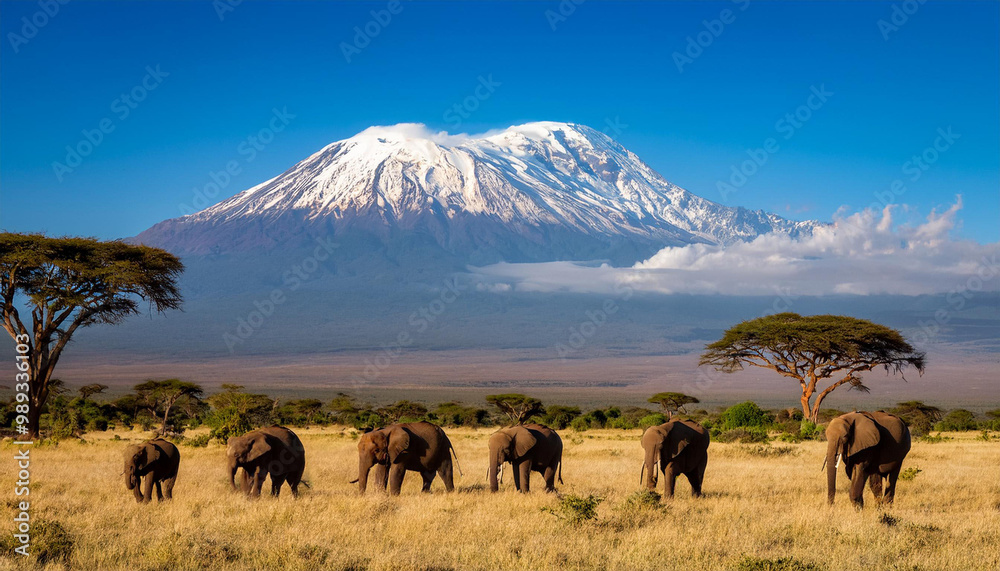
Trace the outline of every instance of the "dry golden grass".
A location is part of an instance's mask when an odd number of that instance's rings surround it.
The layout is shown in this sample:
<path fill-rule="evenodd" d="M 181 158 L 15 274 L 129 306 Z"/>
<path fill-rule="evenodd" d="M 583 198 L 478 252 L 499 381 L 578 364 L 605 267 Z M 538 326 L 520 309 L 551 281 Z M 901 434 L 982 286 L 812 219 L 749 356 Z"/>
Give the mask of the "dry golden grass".
<path fill-rule="evenodd" d="M 141 433 L 120 433 L 123 441 L 112 440 L 112 433 L 87 434 L 87 444 L 72 441 L 33 450 L 32 516 L 62 523 L 75 543 L 68 565 L 49 563 L 46 568 L 92 570 L 439 570 L 458 569 L 525 570 L 604 569 L 630 571 L 673 569 L 700 570 L 735 569 L 743 554 L 772 559 L 787 557 L 828 570 L 991 570 L 1000 569 L 1000 442 L 974 441 L 974 434 L 936 444 L 916 442 L 905 465 L 922 469 L 914 481 L 900 482 L 890 519 L 870 503 L 863 512 L 854 511 L 842 490 L 833 509 L 825 504 L 825 474 L 821 471 L 824 443 L 774 444 L 791 450 L 762 455 L 751 445 L 712 443 L 703 499 L 693 499 L 682 477 L 677 497 L 661 507 L 626 509 L 626 499 L 637 490 L 641 457 L 638 431 L 562 431 L 565 447 L 563 493 L 603 496 L 597 519 L 573 527 L 539 508 L 557 505 L 558 497 L 550 494 L 519 495 L 508 489 L 495 495 L 484 491 L 488 430 L 448 430 L 465 471 L 454 494 L 445 494 L 438 479 L 431 495 L 419 495 L 419 477 L 408 475 L 401 497 L 359 496 L 348 482 L 356 472 L 356 433 L 339 428 L 297 430 L 307 449 L 306 479 L 313 485 L 296 501 L 289 495 L 252 502 L 229 492 L 225 478 L 223 447 L 214 443 L 203 449 L 180 445 L 182 461 L 172 503 L 137 505 L 119 476 L 124 440 L 141 440 Z M 1 489 L 13 490 L 12 447 L 4 444 Z M 0 559 L 1 570 L 31 568 L 24 560 Z M 13 494 L 4 501 L 1 517 L 11 522 Z"/>

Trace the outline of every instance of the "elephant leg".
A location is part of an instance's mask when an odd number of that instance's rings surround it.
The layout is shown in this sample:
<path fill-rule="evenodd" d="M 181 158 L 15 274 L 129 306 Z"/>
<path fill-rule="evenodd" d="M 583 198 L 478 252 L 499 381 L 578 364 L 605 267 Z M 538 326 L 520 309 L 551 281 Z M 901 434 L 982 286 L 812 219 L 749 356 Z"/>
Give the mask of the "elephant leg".
<path fill-rule="evenodd" d="M 520 473 L 521 487 L 520 491 L 524 493 L 530 493 L 530 485 L 531 461 L 524 461 L 518 466 L 518 470 Z"/>
<path fill-rule="evenodd" d="M 143 479 L 142 486 L 143 490 L 142 494 L 143 498 L 143 503 L 147 503 L 151 501 L 152 497 L 152 493 L 154 481 L 154 476 L 151 474 L 147 474 Z"/>
<path fill-rule="evenodd" d="M 696 468 L 687 474 L 688 480 L 692 487 L 692 497 L 702 497 L 702 486 L 707 462 L 703 462 Z"/>
<path fill-rule="evenodd" d="M 666 498 L 672 498 L 674 495 L 676 480 L 678 475 L 675 471 L 673 464 L 668 464 L 663 471 L 665 483 L 664 496 Z"/>
<path fill-rule="evenodd" d="M 161 484 L 161 481 L 157 480 L 156 482 L 155 480 L 155 486 L 157 498 L 158 503 L 163 501 L 163 496 Z"/>
<path fill-rule="evenodd" d="M 445 461 L 439 468 L 437 472 L 444 484 L 447 492 L 452 492 L 454 489 L 453 466 L 450 461 Z"/>
<path fill-rule="evenodd" d="M 883 500 L 885 504 L 893 505 L 897 481 L 900 472 L 901 466 L 899 466 L 891 470 L 889 474 L 888 473 L 887 483 Z"/>
<path fill-rule="evenodd" d="M 422 482 L 423 480 L 421 492 L 426 493 L 430 493 L 430 489 L 435 475 L 435 472 L 431 470 L 421 471 Z"/>
<path fill-rule="evenodd" d="M 405 475 L 406 468 L 401 464 L 393 464 L 389 469 L 388 479 L 389 477 L 389 494 L 395 496 L 400 495 L 402 483 Z"/>
<path fill-rule="evenodd" d="M 545 468 L 543 474 L 543 478 L 545 482 L 545 492 L 555 492 L 555 487 L 554 487 L 556 475 L 556 466 L 549 466 Z"/>
<path fill-rule="evenodd" d="M 267 472 L 262 468 L 257 468 L 254 473 L 254 476 L 252 481 L 251 496 L 252 497 L 256 498 L 260 496 L 262 487 L 267 474 Z"/>
<path fill-rule="evenodd" d="M 851 501 L 859 508 L 863 508 L 864 501 L 863 498 L 864 487 L 866 479 L 865 477 L 863 465 L 859 464 L 854 467 L 854 471 L 852 476 L 849 494 Z"/>
<path fill-rule="evenodd" d="M 522 491 L 521 484 L 521 472 L 518 464 L 514 464 L 512 461 L 511 466 L 511 471 L 513 476 L 515 489 L 519 492 Z"/>
<path fill-rule="evenodd" d="M 878 473 L 874 473 L 869 476 L 868 481 L 869 487 L 875 499 L 876 504 L 880 504 L 883 499 L 883 487 L 882 476 Z"/>
<path fill-rule="evenodd" d="M 292 494 L 294 498 L 298 498 L 298 487 L 301 481 L 302 472 L 300 471 L 289 475 L 287 480 Z"/>
<path fill-rule="evenodd" d="M 271 489 L 271 495 L 275 497 L 279 496 L 281 487 L 284 483 L 286 478 L 284 475 L 278 475 L 272 474 L 271 477 L 272 488 Z"/>
<path fill-rule="evenodd" d="M 168 478 L 163 481 L 164 487 L 164 495 L 167 500 L 172 500 L 172 490 L 175 484 L 176 476 L 174 477 Z"/>

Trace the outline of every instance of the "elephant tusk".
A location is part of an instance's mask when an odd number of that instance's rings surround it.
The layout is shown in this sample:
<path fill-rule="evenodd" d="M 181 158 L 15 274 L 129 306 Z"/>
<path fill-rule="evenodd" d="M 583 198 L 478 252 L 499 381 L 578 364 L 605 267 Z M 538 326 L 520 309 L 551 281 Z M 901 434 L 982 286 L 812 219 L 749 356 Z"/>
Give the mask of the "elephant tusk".
<path fill-rule="evenodd" d="M 835 468 L 839 468 L 840 466 L 842 454 L 838 454 L 837 459 L 835 466 Z"/>

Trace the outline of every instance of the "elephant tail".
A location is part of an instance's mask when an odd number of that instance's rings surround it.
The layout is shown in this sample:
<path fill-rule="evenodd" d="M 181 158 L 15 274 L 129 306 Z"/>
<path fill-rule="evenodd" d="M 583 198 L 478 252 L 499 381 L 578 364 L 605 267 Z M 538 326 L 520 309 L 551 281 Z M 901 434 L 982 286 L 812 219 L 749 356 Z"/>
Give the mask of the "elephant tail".
<path fill-rule="evenodd" d="M 453 445 L 449 442 L 449 448 L 451 453 L 454 457 L 455 462 L 456 466 L 459 470 L 460 476 L 464 477 L 464 474 L 461 468 L 458 457 Z"/>
<path fill-rule="evenodd" d="M 558 468 L 558 479 L 560 484 L 563 485 L 564 483 L 561 475 L 562 465 L 562 460 L 560 456 L 560 458 Z"/>
<path fill-rule="evenodd" d="M 300 483 L 305 486 L 309 489 L 312 489 L 312 487 L 307 480 L 300 480 Z"/>
<path fill-rule="evenodd" d="M 353 480 L 349 481 L 349 484 L 353 484 L 358 483 L 359 479 L 360 478 L 356 478 Z"/>

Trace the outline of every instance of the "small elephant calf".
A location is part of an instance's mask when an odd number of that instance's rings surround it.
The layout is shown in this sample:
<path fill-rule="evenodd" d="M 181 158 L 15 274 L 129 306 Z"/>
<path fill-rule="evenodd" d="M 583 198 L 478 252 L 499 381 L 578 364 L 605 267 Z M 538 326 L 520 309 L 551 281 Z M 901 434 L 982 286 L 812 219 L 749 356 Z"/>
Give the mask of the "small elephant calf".
<path fill-rule="evenodd" d="M 172 490 L 176 480 L 180 457 L 177 446 L 159 437 L 143 443 L 129 446 L 124 452 L 124 475 L 127 488 L 133 491 L 136 501 L 140 503 L 149 503 L 152 498 L 152 490 L 155 483 L 157 500 L 172 499 Z"/>

